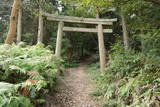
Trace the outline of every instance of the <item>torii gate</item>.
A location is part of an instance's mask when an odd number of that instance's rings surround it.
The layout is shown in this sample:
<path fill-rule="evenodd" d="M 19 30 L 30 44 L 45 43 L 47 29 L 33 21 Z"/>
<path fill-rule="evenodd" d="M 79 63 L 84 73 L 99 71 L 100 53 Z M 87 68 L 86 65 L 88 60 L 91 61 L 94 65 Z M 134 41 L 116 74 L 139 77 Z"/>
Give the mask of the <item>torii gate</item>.
<path fill-rule="evenodd" d="M 86 18 L 82 18 L 70 16 L 58 16 L 54 14 L 52 14 L 46 13 L 41 11 L 39 22 L 39 27 L 38 38 L 38 42 L 42 42 L 43 34 L 43 19 L 45 16 L 47 20 L 51 21 L 55 21 L 59 22 L 58 25 L 57 37 L 56 46 L 55 54 L 58 58 L 59 57 L 61 56 L 62 40 L 63 31 L 78 32 L 88 32 L 97 33 L 98 35 L 99 52 L 100 60 L 100 70 L 104 70 L 105 69 L 106 61 L 106 55 L 105 51 L 104 38 L 103 33 L 111 33 L 113 32 L 112 29 L 103 29 L 103 25 L 112 25 L 114 24 L 112 23 L 117 21 L 117 19 L 100 19 Z M 76 24 L 89 24 L 99 26 L 95 28 L 84 28 L 72 27 L 68 27 L 64 26 L 64 22 L 66 22 Z"/>

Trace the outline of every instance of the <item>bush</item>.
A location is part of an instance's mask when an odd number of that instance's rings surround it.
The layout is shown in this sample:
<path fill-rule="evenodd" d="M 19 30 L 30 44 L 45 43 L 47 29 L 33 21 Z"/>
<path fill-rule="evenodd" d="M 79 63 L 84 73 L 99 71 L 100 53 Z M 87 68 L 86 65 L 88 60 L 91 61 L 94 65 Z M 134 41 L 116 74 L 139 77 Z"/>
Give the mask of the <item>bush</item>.
<path fill-rule="evenodd" d="M 157 55 L 157 57 L 160 53 L 160 49 L 159 51 L 160 46 L 160 42 L 159 44 L 160 38 L 160 30 L 154 30 L 151 32 L 149 32 L 145 34 L 135 35 L 132 37 L 131 37 L 130 41 L 130 45 L 133 46 L 131 47 L 137 51 L 138 49 L 138 51 L 142 51 L 144 53 L 152 53 L 153 55 Z"/>
<path fill-rule="evenodd" d="M 20 46 L 13 45 L 11 46 L 5 45 L 1 45 L 0 48 L 0 81 L 4 81 L 0 83 L 0 91 L 4 89 L 2 88 L 10 86 L 14 87 L 18 87 L 13 91 L 9 88 L 4 92 L 5 94 L 1 96 L 1 93 L 0 95 L 0 99 L 3 98 L 9 99 L 11 100 L 6 100 L 5 104 L 6 104 L 10 105 L 7 107 L 13 107 L 13 105 L 11 104 L 18 104 L 14 106 L 14 107 L 25 106 L 20 103 L 24 102 L 22 100 L 26 101 L 29 105 L 31 101 L 28 98 L 32 99 L 32 103 L 39 101 L 40 97 L 43 93 L 47 92 L 55 87 L 55 84 L 59 74 L 59 70 L 63 70 L 62 62 L 63 60 L 56 58 L 49 49 L 45 48 L 44 48 L 43 44 L 39 44 L 35 46 L 30 46 L 23 48 Z M 0 101 L 0 105 L 5 103 Z M 30 107 L 28 106 L 27 106 L 25 107 Z"/>
<path fill-rule="evenodd" d="M 10 84 L 8 83 L 0 82 L 0 87 L 1 85 L 0 90 L 0 107 L 31 107 L 33 106 L 29 99 L 30 98 L 23 97 L 25 96 L 20 95 L 17 93 L 19 86 L 17 85 Z"/>
<path fill-rule="evenodd" d="M 103 71 L 101 75 L 98 76 L 97 81 L 98 85 L 97 86 L 96 94 L 94 95 L 102 95 L 104 99 L 104 106 L 107 107 L 127 107 L 125 106 L 132 107 L 159 107 L 160 101 L 160 78 L 159 80 L 160 72 L 160 64 L 159 66 L 160 60 L 160 56 L 156 56 L 150 53 L 145 53 L 135 52 L 134 50 L 124 51 L 120 44 L 119 43 L 112 47 L 112 51 L 110 53 L 110 59 L 105 70 Z"/>

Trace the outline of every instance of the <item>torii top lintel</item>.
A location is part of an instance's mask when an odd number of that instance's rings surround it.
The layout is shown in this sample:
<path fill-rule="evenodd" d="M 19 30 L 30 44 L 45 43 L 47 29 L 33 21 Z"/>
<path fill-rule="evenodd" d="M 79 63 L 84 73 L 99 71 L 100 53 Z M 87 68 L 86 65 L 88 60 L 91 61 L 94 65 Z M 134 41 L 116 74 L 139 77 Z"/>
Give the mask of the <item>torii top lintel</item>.
<path fill-rule="evenodd" d="M 41 12 L 42 16 L 46 17 L 48 19 L 46 20 L 55 21 L 60 21 L 72 23 L 88 24 L 94 24 L 98 25 L 96 24 L 108 25 L 112 25 L 114 21 L 115 23 L 117 20 L 117 18 L 113 19 L 100 19 L 88 18 L 84 18 L 69 16 L 61 16 L 53 14 L 45 13 L 46 12 Z"/>

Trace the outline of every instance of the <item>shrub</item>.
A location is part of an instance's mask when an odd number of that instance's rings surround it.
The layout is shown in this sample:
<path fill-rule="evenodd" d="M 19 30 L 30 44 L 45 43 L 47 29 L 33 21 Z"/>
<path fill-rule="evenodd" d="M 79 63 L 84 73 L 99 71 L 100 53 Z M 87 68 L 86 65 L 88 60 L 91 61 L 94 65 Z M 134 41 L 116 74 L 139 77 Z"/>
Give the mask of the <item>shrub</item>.
<path fill-rule="evenodd" d="M 5 97 L 8 99 L 15 98 L 12 100 L 7 100 L 8 107 L 12 107 L 10 103 L 20 104 L 13 107 L 24 106 L 19 102 L 23 100 L 27 102 L 30 102 L 29 97 L 32 101 L 37 102 L 39 99 L 40 95 L 41 95 L 51 89 L 54 89 L 55 85 L 57 79 L 59 74 L 59 70 L 63 70 L 63 68 L 62 64 L 63 60 L 56 58 L 49 49 L 45 48 L 44 48 L 43 44 L 38 44 L 35 46 L 30 46 L 23 48 L 20 46 L 13 45 L 11 46 L 1 45 L 0 48 L 0 81 L 4 81 L 0 83 L 0 90 L 2 89 L 3 91 L 3 86 L 6 86 L 19 87 L 13 92 L 8 91 L 4 92 L 8 95 L 5 95 L 1 98 Z M 5 103 L 4 102 L 3 100 L 0 104 L 1 104 Z M 8 83 L 3 83 L 6 82 Z M 15 103 L 18 102 L 20 103 Z"/>
<path fill-rule="evenodd" d="M 21 95 L 20 96 L 17 92 L 19 87 L 20 86 L 12 84 L 8 83 L 0 82 L 0 87 L 1 85 L 0 90 L 0 107 L 31 107 L 33 106 L 30 100 L 28 100 L 30 99 L 25 97 Z"/>
<path fill-rule="evenodd" d="M 160 97 L 159 99 L 160 93 L 160 83 L 159 85 L 160 80 L 159 78 L 160 74 L 159 69 L 160 71 L 160 64 L 159 66 L 160 60 L 160 56 L 156 56 L 150 53 L 144 53 L 136 52 L 133 50 L 125 51 L 121 48 L 120 44 L 116 44 L 112 49 L 110 53 L 110 59 L 105 70 L 103 71 L 101 75 L 98 76 L 97 81 L 98 85 L 96 86 L 98 87 L 96 93 L 99 93 L 95 95 L 102 95 L 104 99 L 104 106 L 107 107 L 124 107 L 128 106 L 129 107 L 159 107 L 160 101 L 159 103 Z"/>

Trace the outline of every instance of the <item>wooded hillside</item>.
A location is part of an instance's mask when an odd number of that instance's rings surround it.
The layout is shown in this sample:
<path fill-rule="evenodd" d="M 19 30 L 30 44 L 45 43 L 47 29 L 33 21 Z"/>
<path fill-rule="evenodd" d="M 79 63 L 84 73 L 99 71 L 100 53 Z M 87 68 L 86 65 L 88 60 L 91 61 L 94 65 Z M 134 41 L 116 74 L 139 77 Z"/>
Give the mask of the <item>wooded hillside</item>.
<path fill-rule="evenodd" d="M 160 0 L 0 0 L 0 107 L 23 107 L 40 106 L 52 107 L 53 105 L 59 107 L 53 103 L 54 98 L 61 103 L 65 98 L 63 93 L 57 91 L 56 87 L 65 88 L 70 91 L 73 92 L 73 96 L 69 94 L 64 92 L 71 101 L 73 104 L 68 104 L 66 99 L 60 107 L 69 107 L 75 106 L 80 107 L 89 107 L 89 105 L 97 107 L 160 107 L 160 64 L 160 11 Z M 88 78 L 92 78 L 95 88 L 89 93 L 87 86 L 91 82 L 86 82 Z M 62 100 L 59 98 L 57 93 L 62 94 Z M 85 95 L 79 88 L 84 90 L 87 94 Z M 84 79 L 84 84 L 81 80 L 78 83 L 78 79 Z M 86 96 L 86 101 L 82 99 L 83 95 Z M 76 95 L 80 96 L 78 101 Z M 77 83 L 77 84 L 74 83 L 74 78 Z M 91 100 L 94 97 L 96 101 Z M 98 105 L 94 104 L 98 101 Z M 72 96 L 71 100 L 69 96 Z"/>

